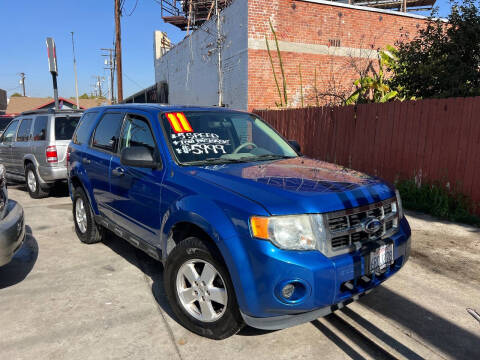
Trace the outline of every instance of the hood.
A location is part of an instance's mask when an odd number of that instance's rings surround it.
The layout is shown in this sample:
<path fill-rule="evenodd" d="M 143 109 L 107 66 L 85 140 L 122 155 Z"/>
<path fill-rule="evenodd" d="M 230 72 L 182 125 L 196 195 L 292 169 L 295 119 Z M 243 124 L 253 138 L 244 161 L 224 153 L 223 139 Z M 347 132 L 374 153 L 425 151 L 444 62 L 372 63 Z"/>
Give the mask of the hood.
<path fill-rule="evenodd" d="M 197 176 L 204 180 L 229 190 L 260 204 L 273 215 L 280 215 L 310 213 L 320 213 L 341 210 L 361 206 L 379 201 L 395 196 L 394 189 L 381 180 L 350 169 L 322 161 L 301 157 L 296 158 L 265 162 L 229 164 L 189 168 L 190 175 Z"/>

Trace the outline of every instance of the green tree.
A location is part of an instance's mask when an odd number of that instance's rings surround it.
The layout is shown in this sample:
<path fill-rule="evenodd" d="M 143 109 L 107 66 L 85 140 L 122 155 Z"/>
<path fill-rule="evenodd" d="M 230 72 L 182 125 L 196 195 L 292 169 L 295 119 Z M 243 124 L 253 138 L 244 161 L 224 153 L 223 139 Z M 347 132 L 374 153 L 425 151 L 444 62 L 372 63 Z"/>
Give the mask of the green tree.
<path fill-rule="evenodd" d="M 22 97 L 22 95 L 20 93 L 16 92 L 14 93 L 9 97 Z"/>
<path fill-rule="evenodd" d="M 433 12 L 425 27 L 419 30 L 418 35 L 410 41 L 406 36 L 396 44 L 398 61 L 390 65 L 392 76 L 389 81 L 392 88 L 400 88 L 402 96 L 420 98 L 464 96 L 473 96 L 480 95 L 480 14 L 477 0 L 465 0 L 461 3 L 451 2 L 451 12 L 448 18 L 448 23 L 441 19 L 436 18 L 437 12 Z"/>

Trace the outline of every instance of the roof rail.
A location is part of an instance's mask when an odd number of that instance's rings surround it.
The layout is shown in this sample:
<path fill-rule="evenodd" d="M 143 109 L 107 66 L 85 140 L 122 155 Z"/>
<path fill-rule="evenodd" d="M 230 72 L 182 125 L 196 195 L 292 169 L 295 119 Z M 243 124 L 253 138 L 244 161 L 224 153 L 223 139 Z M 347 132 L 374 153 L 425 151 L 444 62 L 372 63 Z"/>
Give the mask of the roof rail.
<path fill-rule="evenodd" d="M 85 111 L 84 109 L 57 109 L 51 108 L 49 109 L 42 109 L 30 110 L 22 112 L 21 115 L 39 114 L 54 113 L 69 113 L 74 112 L 81 113 Z"/>

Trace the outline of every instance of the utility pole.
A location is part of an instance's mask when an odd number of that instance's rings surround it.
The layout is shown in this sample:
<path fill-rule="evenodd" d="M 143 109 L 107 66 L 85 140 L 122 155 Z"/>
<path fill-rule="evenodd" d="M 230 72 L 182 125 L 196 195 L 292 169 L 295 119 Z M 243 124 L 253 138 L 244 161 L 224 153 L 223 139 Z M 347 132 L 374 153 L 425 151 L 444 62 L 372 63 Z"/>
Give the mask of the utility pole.
<path fill-rule="evenodd" d="M 223 41 L 221 33 L 221 29 L 220 10 L 218 4 L 218 0 L 215 0 L 216 21 L 217 29 L 217 43 L 218 65 L 218 105 L 219 107 L 223 106 L 223 86 L 222 53 L 222 41 Z"/>
<path fill-rule="evenodd" d="M 103 69 L 111 71 L 110 72 L 110 90 L 109 95 L 111 104 L 112 103 L 114 103 L 114 73 L 115 69 L 113 53 L 114 49 L 108 48 L 103 48 L 99 49 L 102 51 L 106 51 L 109 53 L 107 54 L 103 54 L 101 55 L 108 58 L 106 60 L 105 58 L 105 63 L 106 67 Z"/>
<path fill-rule="evenodd" d="M 101 97 L 103 96 L 102 88 L 102 84 L 105 79 L 104 77 L 97 75 L 95 76 L 91 76 L 95 79 L 95 83 L 94 88 L 96 93 L 95 94 L 96 96 Z"/>
<path fill-rule="evenodd" d="M 118 102 L 123 102 L 123 91 L 122 72 L 122 68 L 121 45 L 121 15 L 120 0 L 115 0 L 115 26 L 116 30 L 115 51 L 115 55 L 117 75 L 117 85 L 118 97 L 117 95 Z"/>
<path fill-rule="evenodd" d="M 25 90 L 25 73 L 21 72 L 23 73 L 19 73 L 19 74 L 21 78 L 19 82 L 22 86 L 23 92 L 23 97 L 27 96 L 26 95 Z"/>
<path fill-rule="evenodd" d="M 72 41 L 73 59 L 74 72 L 75 80 L 75 87 L 76 97 L 77 109 L 80 109 L 79 101 L 78 84 L 77 74 L 76 61 L 75 55 L 74 38 L 74 32 L 71 32 Z"/>

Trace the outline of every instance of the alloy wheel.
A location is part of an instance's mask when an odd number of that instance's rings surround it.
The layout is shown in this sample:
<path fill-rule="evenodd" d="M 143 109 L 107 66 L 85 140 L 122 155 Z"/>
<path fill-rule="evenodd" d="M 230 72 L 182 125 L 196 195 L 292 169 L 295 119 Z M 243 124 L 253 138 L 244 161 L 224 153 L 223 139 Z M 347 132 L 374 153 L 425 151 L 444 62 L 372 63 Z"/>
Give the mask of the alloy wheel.
<path fill-rule="evenodd" d="M 75 208 L 75 212 L 76 222 L 79 229 L 82 234 L 86 232 L 87 228 L 87 218 L 85 206 L 83 201 L 80 197 L 76 199 Z"/>
<path fill-rule="evenodd" d="M 179 300 L 184 309 L 193 317 L 198 320 L 205 322 L 213 322 L 221 318 L 227 309 L 228 297 L 225 282 L 213 265 L 203 260 L 197 259 L 191 259 L 186 262 L 179 268 L 176 279 L 176 288 Z"/>
<path fill-rule="evenodd" d="M 32 193 L 35 193 L 37 188 L 37 184 L 36 180 L 35 175 L 32 170 L 28 170 L 27 175 L 27 185 Z"/>

